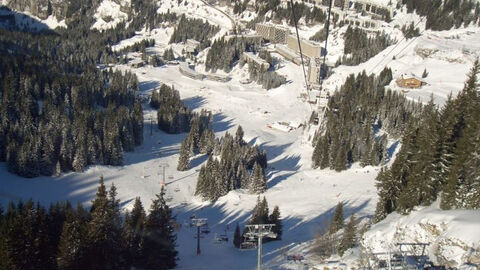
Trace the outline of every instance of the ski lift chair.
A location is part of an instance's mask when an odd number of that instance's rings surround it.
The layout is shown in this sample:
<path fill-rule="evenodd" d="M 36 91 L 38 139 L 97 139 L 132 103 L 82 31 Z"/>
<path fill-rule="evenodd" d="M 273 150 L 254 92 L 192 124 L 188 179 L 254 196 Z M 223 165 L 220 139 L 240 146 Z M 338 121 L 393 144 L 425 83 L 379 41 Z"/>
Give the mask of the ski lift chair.
<path fill-rule="evenodd" d="M 204 227 L 201 229 L 201 233 L 206 234 L 210 233 L 210 229 L 208 227 Z"/>
<path fill-rule="evenodd" d="M 240 244 L 240 250 L 245 250 L 243 251 L 249 250 L 253 250 L 257 248 L 256 243 L 254 242 L 249 241 L 245 241 Z"/>
<path fill-rule="evenodd" d="M 217 243 L 228 242 L 228 236 L 224 234 L 217 235 L 219 234 L 215 233 L 214 242 Z"/>

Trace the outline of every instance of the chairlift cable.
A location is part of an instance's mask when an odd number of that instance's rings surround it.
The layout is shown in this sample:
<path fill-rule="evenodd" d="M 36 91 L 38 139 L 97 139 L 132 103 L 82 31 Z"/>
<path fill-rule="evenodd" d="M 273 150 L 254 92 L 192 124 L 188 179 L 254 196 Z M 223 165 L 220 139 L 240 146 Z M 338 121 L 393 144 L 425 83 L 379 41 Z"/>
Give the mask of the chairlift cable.
<path fill-rule="evenodd" d="M 425 28 L 420 32 L 418 36 L 414 37 L 413 37 L 411 41 L 407 43 L 407 45 L 396 54 L 394 56 L 395 58 L 408 47 L 427 30 L 427 28 L 425 24 Z M 374 70 L 386 57 L 389 54 L 405 39 L 406 39 L 406 36 L 404 36 L 404 37 L 387 55 L 370 70 L 370 72 L 373 72 Z M 418 24 L 424 20 L 428 16 L 423 16 L 414 26 L 414 30 Z M 442 16 L 439 16 L 435 18 L 434 19 L 432 23 L 432 24 L 437 22 L 441 17 Z M 385 63 L 385 66 L 393 60 L 393 56 L 392 59 L 391 59 Z M 434 6 L 432 6 L 428 9 L 430 9 L 429 13 L 432 12 L 432 7 Z"/>
<path fill-rule="evenodd" d="M 332 5 L 333 0 L 330 0 L 329 3 L 328 15 L 326 25 L 326 30 L 325 49 L 324 47 L 325 52 L 323 54 L 323 62 L 320 68 L 320 90 L 323 90 L 323 82 L 327 74 L 323 74 L 322 71 L 327 72 L 326 65 L 325 67 L 326 62 L 327 48 L 329 34 L 330 22 L 331 13 Z"/>
<path fill-rule="evenodd" d="M 311 105 L 310 101 L 309 86 L 307 78 L 306 70 L 305 69 L 305 65 L 303 57 L 300 39 L 297 23 L 297 22 L 294 9 L 294 5 L 293 0 L 290 0 L 291 7 L 292 11 L 292 16 L 294 24 L 294 26 L 296 30 L 297 39 L 300 55 L 304 78 L 308 100 L 308 103 L 310 107 L 310 110 L 313 111 L 312 105 Z"/>
<path fill-rule="evenodd" d="M 406 36 L 404 36 L 387 54 L 372 68 L 371 68 L 369 72 L 366 73 L 370 73 L 374 71 L 376 67 L 378 67 L 387 57 L 389 55 L 401 44 L 401 42 L 405 40 L 406 38 Z M 418 25 L 419 23 L 423 21 L 424 17 L 422 17 L 414 26 L 414 30 Z M 387 64 L 391 61 L 389 61 L 385 64 Z M 400 50 L 403 51 L 403 50 L 404 49 Z M 415 38 L 414 39 L 415 41 Z M 408 45 L 407 46 L 408 48 Z"/>

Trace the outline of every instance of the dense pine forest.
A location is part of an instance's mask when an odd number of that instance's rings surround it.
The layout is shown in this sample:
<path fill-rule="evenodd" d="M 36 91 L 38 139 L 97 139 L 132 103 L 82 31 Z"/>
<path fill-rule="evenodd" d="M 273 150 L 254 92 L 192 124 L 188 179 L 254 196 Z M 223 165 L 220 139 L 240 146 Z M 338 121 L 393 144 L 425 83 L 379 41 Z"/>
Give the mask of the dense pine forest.
<path fill-rule="evenodd" d="M 163 84 L 158 90 L 154 90 L 151 97 L 150 106 L 155 109 L 157 109 L 157 120 L 159 129 L 171 134 L 186 132 L 190 130 L 192 118 L 197 115 L 186 107 L 181 100 L 179 92 L 172 87 Z"/>
<path fill-rule="evenodd" d="M 455 99 L 449 98 L 444 107 L 439 110 L 432 102 L 424 106 L 420 115 L 408 121 L 402 139 L 402 146 L 395 161 L 390 168 L 383 168 L 377 178 L 377 186 L 380 199 L 377 205 L 376 219 L 381 220 L 388 214 L 394 211 L 405 213 L 411 210 L 418 205 L 429 205 L 440 197 L 442 209 L 480 209 L 480 203 L 480 87 L 478 80 L 480 69 L 480 64 L 477 60 L 463 89 Z"/>
<path fill-rule="evenodd" d="M 132 151 L 134 147 L 142 142 L 143 130 L 143 115 L 141 107 L 134 95 L 140 85 L 134 74 L 109 71 L 99 71 L 88 51 L 77 50 L 78 54 L 72 54 L 76 45 L 66 41 L 60 36 L 53 34 L 34 35 L 25 33 L 0 30 L 1 53 L 0 82 L 1 101 L 0 120 L 0 161 L 6 161 L 10 171 L 25 177 L 34 177 L 40 175 L 51 175 L 70 170 L 81 171 L 89 164 L 121 165 L 123 161 L 123 151 Z"/>
<path fill-rule="evenodd" d="M 117 62 L 124 60 L 121 56 L 126 52 L 139 50 L 144 52 L 146 47 L 154 45 L 154 40 L 145 40 L 117 52 L 111 51 L 110 46 L 134 35 L 136 30 L 145 25 L 152 27 L 165 21 L 174 21 L 177 17 L 173 13 L 157 14 L 152 3 L 137 3 L 132 6 L 141 16 L 134 17 L 128 25 L 121 23 L 114 28 L 100 32 L 90 29 L 93 20 L 88 16 L 91 7 L 81 5 L 71 10 L 72 14 L 67 21 L 68 29 L 57 28 L 57 32 L 49 31 L 32 34 L 19 29 L 0 30 L 0 94 L 1 98 L 0 121 L 0 162 L 7 162 L 9 171 L 25 177 L 35 177 L 41 175 L 56 175 L 70 170 L 81 171 L 90 164 L 123 165 L 123 151 L 131 151 L 143 141 L 143 118 L 142 107 L 135 95 L 140 86 L 135 74 L 116 72 L 109 70 L 99 70 L 97 65 Z M 159 126 L 170 133 L 189 131 L 190 113 L 173 91 L 161 91 L 161 102 L 174 107 L 163 106 L 159 113 Z M 179 119 L 179 107 L 184 112 Z M 172 116 L 170 112 L 171 108 L 177 112 Z"/>
<path fill-rule="evenodd" d="M 210 40 L 215 34 L 219 32 L 220 28 L 218 26 L 212 25 L 207 22 L 201 19 L 194 19 L 188 18 L 184 15 L 182 15 L 170 39 L 169 43 L 175 43 L 184 42 L 188 39 L 193 39 L 200 42 L 200 49 L 202 50 L 210 46 L 211 42 Z"/>
<path fill-rule="evenodd" d="M 209 71 L 210 70 L 214 72 L 217 70 L 222 70 L 226 72 L 231 71 L 235 62 L 239 60 L 243 52 L 248 51 L 254 51 L 259 50 L 262 43 L 261 39 L 249 39 L 242 37 L 231 37 L 229 38 L 223 37 L 220 39 L 215 40 L 207 54 L 205 65 L 206 70 Z"/>
<path fill-rule="evenodd" d="M 47 209 L 43 206 L 30 200 L 26 202 L 10 203 L 4 212 L 0 205 L 0 269 L 22 270 L 31 269 L 53 270 L 58 269 L 129 269 L 133 267 L 147 269 L 170 269 L 176 266 L 176 236 L 174 230 L 175 221 L 171 211 L 165 201 L 163 189 L 153 201 L 148 214 L 144 209 L 139 197 L 136 198 L 133 209 L 122 217 L 116 190 L 114 184 L 107 190 L 101 177 L 96 196 L 89 211 L 80 204 L 74 207 L 68 202 L 57 203 L 53 204 Z"/>
<path fill-rule="evenodd" d="M 274 57 L 272 57 L 270 53 L 265 50 L 261 50 L 257 55 L 271 65 L 269 69 L 265 67 L 260 65 L 255 62 L 251 61 L 248 64 L 249 78 L 251 81 L 255 81 L 263 87 L 263 88 L 268 90 L 274 88 L 278 87 L 281 85 L 286 83 L 286 77 L 278 74 L 275 70 L 275 64 L 279 61 Z M 239 66 L 242 67 L 246 64 L 244 58 L 242 57 L 239 62 Z"/>
<path fill-rule="evenodd" d="M 190 132 L 181 145 L 179 161 L 177 170 L 185 170 L 189 168 L 189 162 L 190 158 L 197 154 L 205 154 L 209 155 L 206 165 L 202 165 L 199 174 L 195 194 L 207 200 L 215 200 L 222 196 L 226 195 L 229 191 L 242 188 L 250 190 L 253 193 L 263 193 L 267 188 L 267 183 L 265 175 L 265 171 L 267 164 L 267 154 L 265 150 L 261 151 L 257 146 L 251 146 L 244 141 L 243 136 L 243 129 L 239 126 L 234 137 L 227 132 L 221 139 L 215 138 L 213 131 L 205 121 L 194 121 Z M 218 160 L 215 156 L 219 156 Z"/>
<path fill-rule="evenodd" d="M 350 75 L 343 86 L 333 94 L 328 104 L 328 110 L 325 115 L 325 128 L 320 130 L 314 138 L 314 150 L 312 158 L 314 168 L 329 168 L 339 171 L 346 170 L 352 163 L 359 162 L 363 166 L 372 165 L 376 166 L 381 164 L 389 158 L 388 148 L 388 139 L 400 137 L 408 122 L 416 116 L 421 110 L 421 104 L 409 101 L 400 93 L 385 88 L 392 79 L 392 71 L 386 67 L 377 78 L 373 75 L 369 76 L 364 72 L 356 76 Z"/>
<path fill-rule="evenodd" d="M 344 55 L 337 63 L 337 65 L 341 64 L 353 66 L 365 62 L 379 53 L 389 46 L 393 43 L 388 36 L 384 32 L 380 32 L 376 33 L 374 37 L 369 37 L 368 33 L 364 30 L 357 27 L 353 28 L 349 26 L 346 31 L 344 37 Z"/>
<path fill-rule="evenodd" d="M 448 30 L 454 27 L 458 28 L 462 26 L 467 26 L 472 23 L 480 25 L 480 21 L 479 17 L 480 11 L 480 3 L 470 0 L 425 0 L 421 1 L 411 0 L 402 0 L 402 4 L 406 5 L 408 13 L 414 11 L 421 16 L 426 16 L 426 29 L 431 29 L 437 31 Z"/>

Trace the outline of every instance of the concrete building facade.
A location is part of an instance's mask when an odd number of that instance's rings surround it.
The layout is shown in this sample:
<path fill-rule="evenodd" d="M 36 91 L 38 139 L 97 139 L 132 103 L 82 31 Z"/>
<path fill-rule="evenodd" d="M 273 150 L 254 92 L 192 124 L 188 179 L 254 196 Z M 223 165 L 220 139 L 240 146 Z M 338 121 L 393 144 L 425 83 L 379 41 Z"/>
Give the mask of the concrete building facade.
<path fill-rule="evenodd" d="M 322 56 L 323 47 L 319 44 L 311 41 L 305 40 L 300 40 L 301 47 L 303 55 L 308 57 L 312 59 L 319 58 Z M 294 35 L 289 35 L 287 38 L 287 46 L 294 51 L 298 53 L 300 52 L 299 50 L 297 37 Z"/>
<path fill-rule="evenodd" d="M 301 59 L 299 55 L 297 53 L 286 46 L 284 45 L 276 45 L 275 49 L 278 54 L 279 54 L 288 60 L 291 61 L 296 64 L 299 65 L 301 64 Z"/>
<path fill-rule="evenodd" d="M 250 63 L 252 62 L 256 64 L 262 68 L 266 70 L 268 70 L 270 67 L 270 63 L 261 58 L 257 55 L 256 55 L 251 52 L 244 52 L 242 55 L 243 61 L 247 62 L 245 63 Z"/>
<path fill-rule="evenodd" d="M 362 18 L 350 17 L 348 17 L 344 19 L 344 23 L 348 25 L 355 26 L 368 29 L 379 29 L 381 25 L 381 23 L 380 21 Z"/>
<path fill-rule="evenodd" d="M 256 33 L 272 43 L 280 43 L 285 44 L 287 40 L 287 36 L 290 34 L 290 30 L 286 28 L 280 26 L 269 24 L 265 24 L 257 23 L 255 29 L 256 27 Z"/>
<path fill-rule="evenodd" d="M 386 16 L 387 14 L 391 17 L 390 18 L 394 16 L 394 8 L 391 6 L 380 5 L 374 2 L 366 0 L 344 0 L 344 10 L 349 9 L 353 9 L 359 12 L 363 11 L 371 14 L 381 16 Z"/>
<path fill-rule="evenodd" d="M 332 13 L 339 16 L 340 21 L 344 19 L 345 15 L 342 11 L 353 10 L 351 11 L 361 12 L 363 11 L 372 15 L 383 16 L 390 15 L 390 17 L 394 17 L 394 6 L 389 6 L 381 5 L 372 1 L 366 0 L 334 0 L 332 11 Z M 296 2 L 305 2 L 319 7 L 326 11 L 324 8 L 328 7 L 329 3 L 329 0 L 293 0 Z M 289 0 L 282 0 L 288 4 Z"/>
<path fill-rule="evenodd" d="M 308 76 L 308 80 L 309 84 L 319 84 L 320 82 L 320 77 L 321 67 L 316 65 L 310 65 L 308 71 L 309 69 Z"/>

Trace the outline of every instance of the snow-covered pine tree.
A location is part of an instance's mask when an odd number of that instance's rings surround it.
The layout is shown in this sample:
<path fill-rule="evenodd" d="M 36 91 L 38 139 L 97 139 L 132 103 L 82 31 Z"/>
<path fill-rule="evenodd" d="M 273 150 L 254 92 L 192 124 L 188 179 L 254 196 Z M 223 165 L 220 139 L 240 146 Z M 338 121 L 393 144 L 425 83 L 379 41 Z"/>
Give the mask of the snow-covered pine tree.
<path fill-rule="evenodd" d="M 250 184 L 250 176 L 247 171 L 243 163 L 241 161 L 237 168 L 237 179 L 239 180 L 240 188 L 246 189 L 249 188 Z"/>
<path fill-rule="evenodd" d="M 138 268 L 141 264 L 142 249 L 144 232 L 144 225 L 146 217 L 145 211 L 141 202 L 140 197 L 136 197 L 132 211 L 125 214 L 125 222 L 123 230 L 123 236 L 125 240 L 126 246 L 127 260 L 128 264 Z"/>
<path fill-rule="evenodd" d="M 267 184 L 264 172 L 262 167 L 256 162 L 255 163 L 253 167 L 253 173 L 251 177 L 250 190 L 251 192 L 255 194 L 259 194 L 265 192 L 267 188 Z"/>
<path fill-rule="evenodd" d="M 222 168 L 221 167 L 220 162 L 218 159 L 214 159 L 213 162 L 213 168 L 211 172 L 212 183 L 211 189 L 212 193 L 211 194 L 211 200 L 216 200 L 222 196 L 226 195 L 228 192 L 228 187 L 226 179 L 223 178 Z"/>
<path fill-rule="evenodd" d="M 335 233 L 339 230 L 343 228 L 344 224 L 343 209 L 343 202 L 339 202 L 336 207 L 334 213 L 331 224 L 330 223 L 330 228 L 329 230 L 331 234 Z"/>
<path fill-rule="evenodd" d="M 133 125 L 133 131 L 134 141 L 135 145 L 139 145 L 142 144 L 143 140 L 143 124 L 144 122 L 142 105 L 141 104 L 138 100 L 135 100 L 132 119 L 134 120 Z"/>
<path fill-rule="evenodd" d="M 347 249 L 353 248 L 356 242 L 356 236 L 357 232 L 356 225 L 356 219 L 354 215 L 352 215 L 349 220 L 349 221 L 346 226 L 340 243 L 337 249 L 337 250 L 341 257 Z"/>
<path fill-rule="evenodd" d="M 180 153 L 177 168 L 177 170 L 182 171 L 188 170 L 189 169 L 190 159 L 190 146 L 187 139 L 185 139 L 182 143 L 180 149 Z"/>
<path fill-rule="evenodd" d="M 249 224 L 267 224 L 269 220 L 269 218 L 268 213 L 269 215 L 268 203 L 265 197 L 261 200 L 259 195 L 257 198 L 257 203 L 252 212 L 252 215 L 249 221 Z"/>
<path fill-rule="evenodd" d="M 459 177 L 457 181 L 457 188 L 455 194 L 455 206 L 458 208 L 470 208 L 467 196 L 472 190 L 473 186 L 475 183 L 474 179 L 468 177 L 472 167 L 467 165 L 477 149 L 478 144 L 477 139 L 480 128 L 480 86 L 478 82 L 478 77 L 480 70 L 480 62 L 477 60 L 469 75 L 469 77 L 462 92 L 458 96 L 459 106 L 462 110 L 461 116 L 461 120 L 463 120 L 464 126 L 460 137 L 457 143 L 457 153 L 454 165 L 455 167 L 459 168 Z"/>
<path fill-rule="evenodd" d="M 467 208 L 472 209 L 480 209 L 480 130 L 475 142 L 475 149 L 471 158 L 467 163 L 468 173 L 467 177 L 470 189 L 465 196 L 465 201 Z"/>
<path fill-rule="evenodd" d="M 88 259 L 87 264 L 87 269 L 126 269 L 127 266 L 121 254 L 124 250 L 120 224 L 120 216 L 118 202 L 116 198 L 116 191 L 113 183 L 108 195 L 103 182 L 102 176 L 97 190 L 96 197 L 92 203 L 91 213 L 92 218 L 87 227 L 88 236 L 86 250 Z"/>
<path fill-rule="evenodd" d="M 243 128 L 239 125 L 236 131 L 235 136 L 235 142 L 240 145 L 242 145 L 244 142 L 243 138 L 244 134 Z"/>
<path fill-rule="evenodd" d="M 165 192 L 163 186 L 161 191 L 152 202 L 149 214 L 145 223 L 145 238 L 142 252 L 143 256 L 141 261 L 142 263 L 142 268 L 151 269 L 171 269 L 176 266 L 177 252 L 175 249 L 176 242 L 176 238 L 172 224 L 174 217 L 164 198 Z"/>
<path fill-rule="evenodd" d="M 278 206 L 275 206 L 272 212 L 269 217 L 269 222 L 270 224 L 274 224 L 276 225 L 272 228 L 272 232 L 276 234 L 276 238 L 277 240 L 281 240 L 282 236 L 283 228 L 282 224 L 280 211 Z"/>
<path fill-rule="evenodd" d="M 59 270 L 80 270 L 86 268 L 86 262 L 88 259 L 86 256 L 86 247 L 87 245 L 85 236 L 87 235 L 87 219 L 86 212 L 79 203 L 76 210 L 73 210 L 67 213 L 66 221 L 64 222 L 59 244 L 58 249 L 57 264 Z"/>
<path fill-rule="evenodd" d="M 205 199 L 206 198 L 207 186 L 208 182 L 207 173 L 205 165 L 202 165 L 198 176 L 197 181 L 195 192 L 195 196 L 200 196 Z"/>

